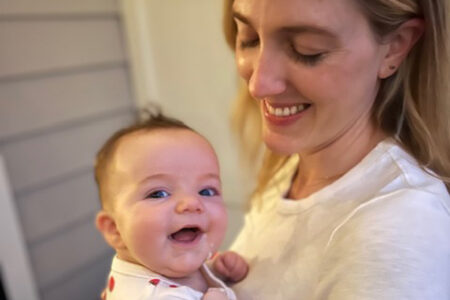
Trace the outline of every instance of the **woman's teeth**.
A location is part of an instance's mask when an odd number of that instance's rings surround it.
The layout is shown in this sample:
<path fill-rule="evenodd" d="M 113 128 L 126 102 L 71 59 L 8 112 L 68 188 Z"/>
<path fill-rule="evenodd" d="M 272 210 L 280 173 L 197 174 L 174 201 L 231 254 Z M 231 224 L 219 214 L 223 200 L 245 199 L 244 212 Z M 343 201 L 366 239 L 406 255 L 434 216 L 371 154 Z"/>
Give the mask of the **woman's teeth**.
<path fill-rule="evenodd" d="M 285 117 L 299 113 L 303 111 L 310 106 L 307 104 L 303 104 L 288 106 L 283 108 L 279 107 L 274 107 L 269 104 L 265 102 L 267 110 L 271 116 L 272 115 L 279 117 Z"/>

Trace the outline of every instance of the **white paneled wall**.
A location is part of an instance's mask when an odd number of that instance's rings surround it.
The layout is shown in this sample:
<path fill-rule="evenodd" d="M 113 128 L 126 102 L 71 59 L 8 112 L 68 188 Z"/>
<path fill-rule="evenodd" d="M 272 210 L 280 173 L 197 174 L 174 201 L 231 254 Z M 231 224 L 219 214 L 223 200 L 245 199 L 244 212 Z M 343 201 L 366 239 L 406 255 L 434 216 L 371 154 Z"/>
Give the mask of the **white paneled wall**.
<path fill-rule="evenodd" d="M 99 207 L 97 192 L 94 184 L 92 168 L 96 151 L 112 132 L 132 121 L 134 108 L 119 10 L 115 0 L 45 0 L 41 1 L 23 0 L 0 0 L 0 154 L 4 157 L 27 250 L 41 300 L 66 299 L 98 299 L 103 286 L 113 251 L 108 247 L 94 227 L 94 216 Z"/>
<path fill-rule="evenodd" d="M 19 194 L 22 192 L 28 192 L 34 188 L 45 186 L 51 181 L 56 180 L 65 174 L 84 168 L 93 166 L 94 155 L 106 138 L 110 135 L 118 128 L 130 123 L 131 121 L 130 115 L 123 111 L 119 111 L 110 116 L 96 119 L 81 123 L 74 126 L 64 127 L 59 130 L 51 129 L 53 130 L 48 132 L 9 143 L 2 147 L 2 152 L 6 158 L 13 187 Z"/>
<path fill-rule="evenodd" d="M 107 17 L 91 18 L 76 20 L 72 18 L 66 20 L 38 20 L 32 19 L 24 21 L 23 19 L 3 21 L 0 30 L 0 39 L 2 43 L 0 50 L 0 78 L 13 78 L 19 76 L 27 76 L 49 72 L 61 71 L 70 68 L 77 68 L 116 62 L 124 60 L 124 56 L 121 41 L 121 34 L 119 24 L 116 19 Z"/>
<path fill-rule="evenodd" d="M 93 117 L 106 112 L 112 112 L 129 107 L 129 91 L 127 75 L 123 70 L 124 64 L 119 64 L 103 68 L 94 68 L 88 72 L 74 72 L 53 76 L 41 77 L 30 80 L 4 81 L 2 87 L 0 102 L 1 109 L 0 114 L 0 139 L 6 140 L 10 137 L 17 137 L 21 135 L 51 127 L 57 124 L 64 124 L 80 118 Z M 38 101 L 35 96 L 39 95 Z"/>
<path fill-rule="evenodd" d="M 73 224 L 85 219 L 86 217 L 91 218 L 97 207 L 92 202 L 97 196 L 97 190 L 90 171 L 81 170 L 78 174 L 73 174 L 70 180 L 64 180 L 59 184 L 53 184 L 28 194 L 20 196 L 16 199 L 18 210 L 22 218 L 22 222 L 25 236 L 31 245 L 34 243 L 41 244 L 42 240 L 51 239 L 52 235 L 56 232 L 63 230 L 70 230 Z M 46 223 L 41 221 L 46 219 Z"/>
<path fill-rule="evenodd" d="M 46 16 L 46 18 L 52 18 L 60 16 L 70 16 L 79 15 L 83 16 L 95 14 L 109 15 L 117 13 L 117 6 L 116 1 L 108 0 L 79 0 L 75 1 L 71 0 L 39 0 L 39 5 L 35 5 L 34 1 L 26 0 L 0 0 L 0 17 L 8 17 L 15 18 L 23 16 L 27 17 L 34 16 Z"/>

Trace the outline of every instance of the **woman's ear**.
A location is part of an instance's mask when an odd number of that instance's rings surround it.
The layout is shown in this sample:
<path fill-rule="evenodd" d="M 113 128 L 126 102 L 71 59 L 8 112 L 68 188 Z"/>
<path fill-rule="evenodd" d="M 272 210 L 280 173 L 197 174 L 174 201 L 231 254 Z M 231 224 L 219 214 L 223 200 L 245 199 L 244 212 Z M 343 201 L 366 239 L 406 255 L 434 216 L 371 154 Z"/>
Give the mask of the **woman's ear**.
<path fill-rule="evenodd" d="M 380 67 L 378 74 L 379 78 L 383 79 L 392 75 L 396 72 L 400 65 L 407 56 L 411 49 L 421 37 L 424 31 L 424 21 L 418 17 L 405 22 L 392 33 L 387 36 L 386 43 L 388 49 Z"/>
<path fill-rule="evenodd" d="M 117 251 L 124 248 L 125 246 L 118 229 L 114 217 L 108 212 L 104 210 L 99 211 L 97 214 L 95 223 L 97 228 L 102 234 L 107 243 Z"/>

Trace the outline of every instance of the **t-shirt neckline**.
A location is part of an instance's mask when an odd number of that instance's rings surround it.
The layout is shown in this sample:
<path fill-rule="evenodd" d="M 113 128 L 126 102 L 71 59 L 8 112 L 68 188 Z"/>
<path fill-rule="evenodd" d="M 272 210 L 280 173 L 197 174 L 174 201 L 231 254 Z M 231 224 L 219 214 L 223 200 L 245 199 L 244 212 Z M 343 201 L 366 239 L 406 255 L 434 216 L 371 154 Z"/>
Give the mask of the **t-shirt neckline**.
<path fill-rule="evenodd" d="M 281 191 L 277 207 L 278 212 L 284 214 L 296 214 L 301 213 L 320 203 L 326 201 L 332 197 L 337 196 L 342 189 L 349 186 L 354 182 L 361 179 L 367 171 L 366 169 L 378 160 L 386 151 L 386 149 L 396 145 L 392 138 L 388 138 L 381 141 L 356 165 L 341 177 L 335 181 L 307 197 L 302 199 L 292 199 L 286 197 L 292 180 L 297 170 L 297 163 L 293 168 L 290 174 L 287 178 L 289 183 Z"/>

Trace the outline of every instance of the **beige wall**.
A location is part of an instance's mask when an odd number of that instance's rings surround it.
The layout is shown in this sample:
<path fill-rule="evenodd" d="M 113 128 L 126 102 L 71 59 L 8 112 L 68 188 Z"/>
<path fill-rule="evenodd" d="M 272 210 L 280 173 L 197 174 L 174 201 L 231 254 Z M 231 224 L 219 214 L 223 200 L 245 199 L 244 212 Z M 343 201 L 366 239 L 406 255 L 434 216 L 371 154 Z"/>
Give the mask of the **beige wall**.
<path fill-rule="evenodd" d="M 222 0 L 172 0 L 132 1 L 122 0 L 128 39 L 130 46 L 130 56 L 138 102 L 144 106 L 148 100 L 160 103 L 166 112 L 181 119 L 205 135 L 212 143 L 218 153 L 221 164 L 224 193 L 230 216 L 229 232 L 223 247 L 227 247 L 242 224 L 242 210 L 246 189 L 242 179 L 242 171 L 238 164 L 236 143 L 231 135 L 229 126 L 230 106 L 235 95 L 238 81 L 232 53 L 227 47 L 223 37 L 221 25 Z"/>

